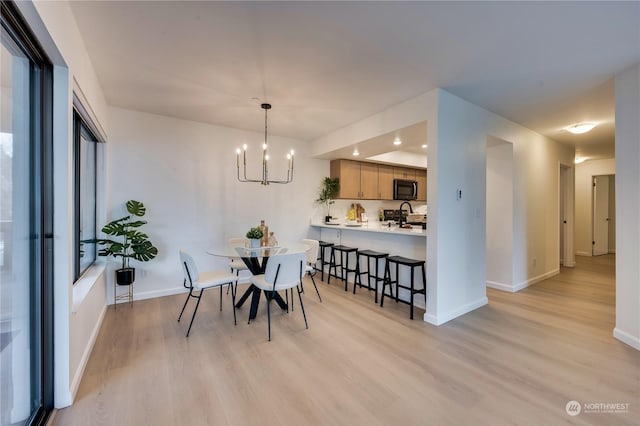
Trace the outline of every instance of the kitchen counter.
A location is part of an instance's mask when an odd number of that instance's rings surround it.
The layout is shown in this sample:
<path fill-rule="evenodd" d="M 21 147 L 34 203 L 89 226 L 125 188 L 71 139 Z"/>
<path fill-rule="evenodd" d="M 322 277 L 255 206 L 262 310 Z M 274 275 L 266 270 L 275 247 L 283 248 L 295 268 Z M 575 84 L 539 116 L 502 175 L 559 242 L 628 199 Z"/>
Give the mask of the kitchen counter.
<path fill-rule="evenodd" d="M 390 227 L 379 222 L 372 222 L 359 226 L 355 226 L 343 224 L 335 225 L 331 225 L 324 223 L 312 223 L 311 226 L 323 228 L 345 230 L 361 232 L 374 232 L 378 233 L 403 235 L 417 237 L 426 237 L 427 234 L 425 229 L 423 229 L 419 226 L 414 226 L 410 229 L 399 228 L 398 226 L 394 225 Z"/>

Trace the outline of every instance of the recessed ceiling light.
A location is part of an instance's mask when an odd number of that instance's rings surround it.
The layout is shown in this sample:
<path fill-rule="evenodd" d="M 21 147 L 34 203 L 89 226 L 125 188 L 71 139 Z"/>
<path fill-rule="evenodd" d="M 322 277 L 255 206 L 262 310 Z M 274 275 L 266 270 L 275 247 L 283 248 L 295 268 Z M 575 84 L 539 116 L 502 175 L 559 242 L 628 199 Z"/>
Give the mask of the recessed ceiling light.
<path fill-rule="evenodd" d="M 357 148 L 354 148 L 354 150 L 352 154 L 354 156 L 359 156 L 359 152 Z"/>
<path fill-rule="evenodd" d="M 402 142 L 399 137 L 396 137 L 393 142 L 394 145 L 401 145 Z"/>
<path fill-rule="evenodd" d="M 423 148 L 427 148 L 427 144 L 424 144 L 420 146 Z"/>
<path fill-rule="evenodd" d="M 574 134 L 582 134 L 588 132 L 594 128 L 595 126 L 596 128 L 596 123 L 580 123 L 567 127 L 566 130 Z"/>

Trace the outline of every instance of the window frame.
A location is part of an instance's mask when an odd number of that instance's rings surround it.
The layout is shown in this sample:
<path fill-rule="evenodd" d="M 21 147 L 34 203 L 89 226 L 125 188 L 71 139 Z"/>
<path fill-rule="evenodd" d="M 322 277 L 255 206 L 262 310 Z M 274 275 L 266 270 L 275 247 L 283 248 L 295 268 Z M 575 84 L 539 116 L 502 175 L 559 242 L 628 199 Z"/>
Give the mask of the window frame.
<path fill-rule="evenodd" d="M 19 46 L 30 62 L 30 99 L 29 114 L 30 118 L 29 141 L 31 146 L 30 189 L 30 226 L 32 234 L 30 263 L 33 273 L 29 286 L 30 320 L 29 318 L 30 362 L 33 370 L 30 386 L 38 391 L 37 406 L 26 421 L 27 425 L 45 425 L 53 409 L 54 393 L 54 354 L 53 331 L 54 316 L 53 279 L 53 92 L 53 67 L 51 62 L 13 1 L 1 1 L 0 6 L 2 30 Z"/>
<path fill-rule="evenodd" d="M 93 164 L 93 221 L 95 225 L 94 234 L 95 239 L 98 235 L 98 183 L 99 179 L 98 172 L 98 160 L 99 150 L 97 145 L 100 141 L 96 134 L 91 128 L 89 124 L 90 120 L 86 119 L 80 109 L 74 106 L 73 111 L 73 159 L 74 181 L 74 253 L 74 284 L 81 278 L 84 273 L 94 265 L 97 260 L 97 246 L 93 245 L 94 256 L 92 262 L 82 267 L 80 260 L 80 235 L 81 223 L 82 193 L 81 156 L 82 134 L 85 133 L 88 137 L 84 137 L 87 141 L 96 144 L 94 151 Z"/>

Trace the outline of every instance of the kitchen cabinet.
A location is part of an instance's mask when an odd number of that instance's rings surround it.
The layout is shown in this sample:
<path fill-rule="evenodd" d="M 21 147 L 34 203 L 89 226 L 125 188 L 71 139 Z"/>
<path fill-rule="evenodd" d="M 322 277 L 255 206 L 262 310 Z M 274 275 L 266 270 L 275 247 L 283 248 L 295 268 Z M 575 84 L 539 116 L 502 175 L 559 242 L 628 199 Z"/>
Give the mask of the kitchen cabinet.
<path fill-rule="evenodd" d="M 394 169 L 392 166 L 384 165 L 378 165 L 378 199 L 383 200 L 393 200 L 393 189 Z"/>
<path fill-rule="evenodd" d="M 331 178 L 339 177 L 340 187 L 338 198 L 343 199 L 378 199 L 378 164 L 348 160 L 333 160 L 330 164 L 330 170 Z"/>
<path fill-rule="evenodd" d="M 403 167 L 395 167 L 393 168 L 394 172 L 394 178 L 396 179 L 415 180 L 416 172 L 415 174 L 415 169 Z"/>
<path fill-rule="evenodd" d="M 426 170 L 406 167 L 400 167 L 343 159 L 330 161 L 330 178 L 339 178 L 340 184 L 340 190 L 337 198 L 344 199 L 393 200 L 393 179 L 417 180 L 418 184 L 418 201 L 426 201 L 426 189 L 427 183 Z"/>
<path fill-rule="evenodd" d="M 372 163 L 360 162 L 360 199 L 378 199 L 379 195 L 378 172 L 378 165 Z"/>
<path fill-rule="evenodd" d="M 422 201 L 427 202 L 427 170 L 416 169 L 416 175 L 415 179 L 417 182 L 418 188 L 418 192 L 417 201 Z"/>
<path fill-rule="evenodd" d="M 360 162 L 345 160 L 332 160 L 330 164 L 330 177 L 333 178 L 338 177 L 340 186 L 338 198 L 343 199 L 360 199 Z"/>

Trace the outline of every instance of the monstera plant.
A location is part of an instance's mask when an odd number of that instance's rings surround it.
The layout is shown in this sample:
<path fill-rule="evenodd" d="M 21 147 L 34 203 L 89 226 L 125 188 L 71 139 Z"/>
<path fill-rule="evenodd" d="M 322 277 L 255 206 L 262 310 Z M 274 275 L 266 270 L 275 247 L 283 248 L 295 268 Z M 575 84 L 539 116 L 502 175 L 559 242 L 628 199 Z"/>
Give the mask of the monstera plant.
<path fill-rule="evenodd" d="M 157 256 L 158 252 L 157 248 L 152 244 L 147 235 L 138 229 L 148 222 L 138 219 L 146 214 L 146 209 L 143 203 L 135 200 L 130 200 L 125 203 L 128 215 L 108 223 L 102 228 L 102 232 L 107 235 L 115 237 L 114 239 L 96 239 L 95 242 L 104 247 L 99 250 L 98 256 L 111 256 L 115 258 L 121 258 L 121 268 L 116 271 L 116 282 L 120 285 L 131 285 L 135 279 L 135 268 L 130 268 L 130 259 L 134 259 L 143 262 L 151 260 Z"/>

